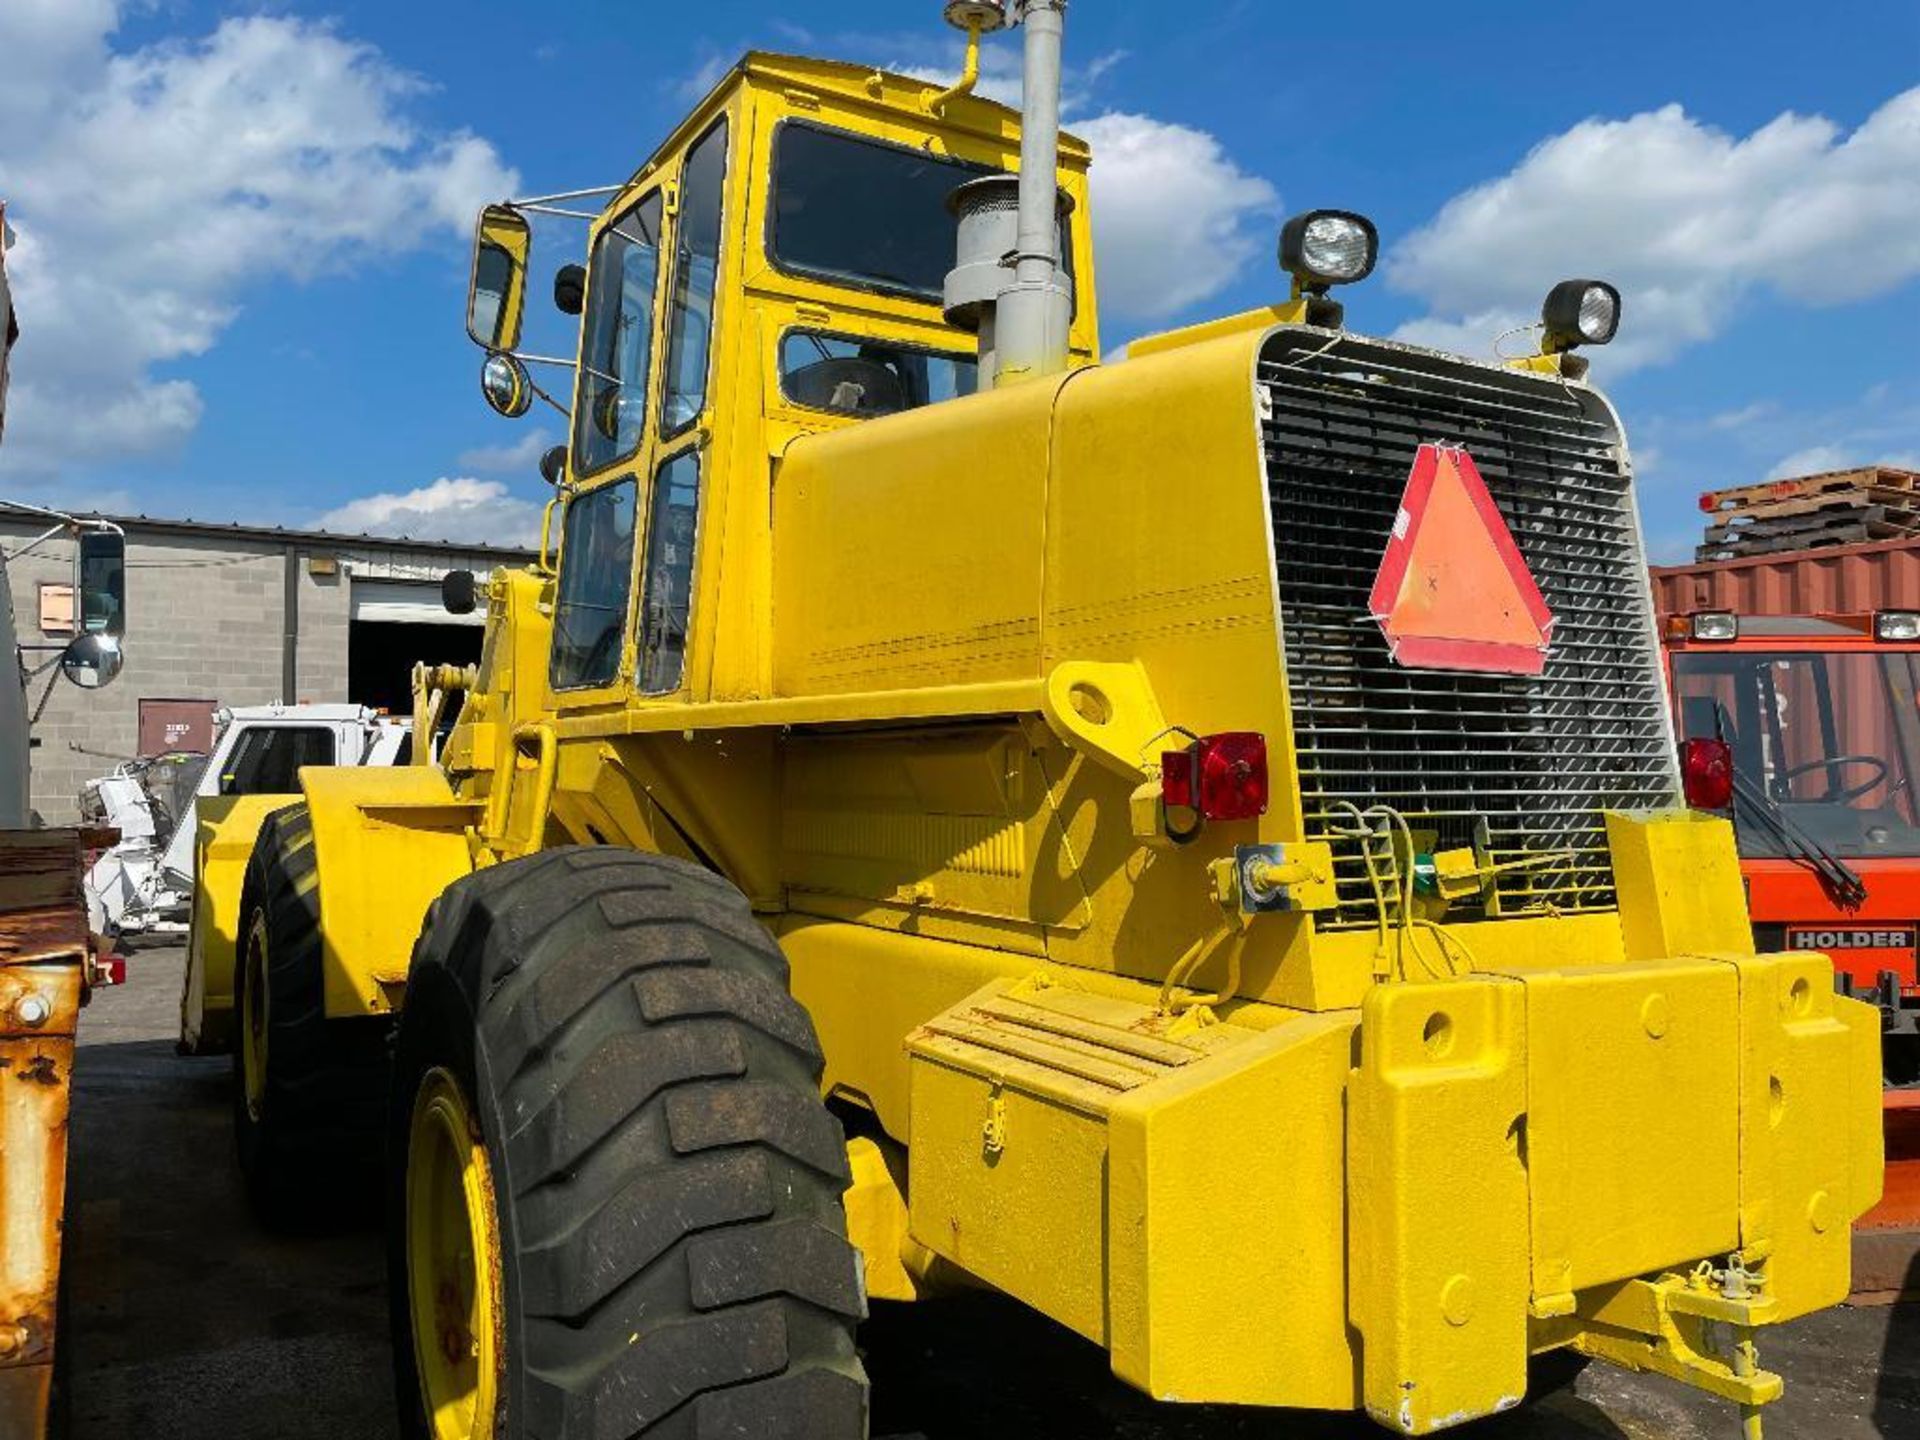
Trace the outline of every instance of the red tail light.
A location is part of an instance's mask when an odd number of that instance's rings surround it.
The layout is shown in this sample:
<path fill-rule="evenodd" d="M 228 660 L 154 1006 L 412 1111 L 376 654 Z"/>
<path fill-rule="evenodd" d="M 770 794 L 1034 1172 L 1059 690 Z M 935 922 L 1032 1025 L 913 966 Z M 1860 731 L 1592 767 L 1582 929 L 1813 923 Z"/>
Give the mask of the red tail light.
<path fill-rule="evenodd" d="M 1257 818 L 1267 811 L 1269 800 L 1269 778 L 1266 741 L 1261 733 L 1228 732 L 1201 738 L 1184 750 L 1166 752 L 1162 758 L 1162 796 L 1167 807 L 1194 810 L 1208 820 L 1233 821 Z"/>
<path fill-rule="evenodd" d="M 126 983 L 127 963 L 124 957 L 116 954 L 103 954 L 96 956 L 94 963 L 94 984 L 105 987 L 122 985 Z"/>
<path fill-rule="evenodd" d="M 1691 807 L 1704 810 L 1723 810 L 1731 806 L 1733 795 L 1733 759 L 1731 749 L 1727 742 L 1718 739 L 1694 738 L 1683 742 L 1681 761 L 1684 796 Z"/>

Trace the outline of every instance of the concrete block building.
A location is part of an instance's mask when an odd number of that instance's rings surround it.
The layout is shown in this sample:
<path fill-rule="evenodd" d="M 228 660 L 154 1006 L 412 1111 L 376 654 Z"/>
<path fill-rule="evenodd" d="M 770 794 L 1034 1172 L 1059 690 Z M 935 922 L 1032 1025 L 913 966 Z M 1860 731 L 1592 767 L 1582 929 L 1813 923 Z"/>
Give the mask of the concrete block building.
<path fill-rule="evenodd" d="M 215 708 L 277 702 L 354 702 L 406 712 L 414 661 L 469 663 L 478 659 L 483 616 L 448 616 L 440 602 L 440 580 L 451 569 L 471 569 L 483 580 L 494 566 L 528 564 L 531 552 L 269 528 L 114 517 L 127 533 L 125 667 L 115 684 L 88 692 L 64 682 L 53 665 L 30 684 L 34 808 L 51 824 L 74 818 L 79 787 L 129 756 L 204 747 Z M 73 546 L 60 538 L 7 565 L 20 637 L 29 667 L 52 661 L 71 634 Z M 48 528 L 46 520 L 0 503 L 0 547 L 10 556 Z"/>

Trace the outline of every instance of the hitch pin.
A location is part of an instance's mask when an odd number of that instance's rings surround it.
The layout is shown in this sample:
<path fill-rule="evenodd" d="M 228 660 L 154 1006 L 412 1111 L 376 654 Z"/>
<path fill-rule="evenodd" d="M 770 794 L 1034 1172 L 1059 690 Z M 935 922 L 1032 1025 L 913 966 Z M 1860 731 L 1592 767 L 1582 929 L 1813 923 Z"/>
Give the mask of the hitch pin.
<path fill-rule="evenodd" d="M 1757 1348 L 1752 1327 L 1743 1326 L 1735 1328 L 1731 1362 L 1734 1375 L 1741 1379 L 1751 1380 L 1758 1372 Z M 1759 1279 L 1736 1259 L 1722 1276 L 1722 1292 L 1728 1299 L 1743 1300 L 1750 1298 L 1757 1287 L 1748 1282 Z M 1761 1407 L 1741 1404 L 1742 1440 L 1764 1440 Z"/>

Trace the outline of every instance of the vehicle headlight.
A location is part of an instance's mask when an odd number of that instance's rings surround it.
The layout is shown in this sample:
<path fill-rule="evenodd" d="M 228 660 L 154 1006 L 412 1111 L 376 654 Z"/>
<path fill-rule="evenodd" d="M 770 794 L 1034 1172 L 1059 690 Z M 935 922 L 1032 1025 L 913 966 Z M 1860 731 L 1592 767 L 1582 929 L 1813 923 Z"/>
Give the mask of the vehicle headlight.
<path fill-rule="evenodd" d="M 1691 636 L 1694 641 L 1722 642 L 1731 641 L 1738 639 L 1738 620 L 1734 614 L 1723 612 L 1703 612 L 1691 616 Z"/>
<path fill-rule="evenodd" d="M 1920 641 L 1920 613 L 1903 611 L 1881 611 L 1875 615 L 1875 633 L 1878 640 L 1885 642 L 1909 642 Z"/>
<path fill-rule="evenodd" d="M 1617 333 L 1621 315 L 1621 298 L 1618 289 L 1603 281 L 1576 279 L 1561 282 L 1551 290 L 1542 308 L 1542 320 L 1546 335 L 1546 348 L 1551 352 L 1569 349 L 1579 345 L 1606 345 Z"/>
<path fill-rule="evenodd" d="M 1323 290 L 1331 285 L 1355 283 L 1370 275 L 1377 261 L 1378 237 L 1376 226 L 1366 217 L 1350 212 L 1317 209 L 1292 218 L 1283 227 L 1280 249 L 1281 266 L 1309 290 Z"/>

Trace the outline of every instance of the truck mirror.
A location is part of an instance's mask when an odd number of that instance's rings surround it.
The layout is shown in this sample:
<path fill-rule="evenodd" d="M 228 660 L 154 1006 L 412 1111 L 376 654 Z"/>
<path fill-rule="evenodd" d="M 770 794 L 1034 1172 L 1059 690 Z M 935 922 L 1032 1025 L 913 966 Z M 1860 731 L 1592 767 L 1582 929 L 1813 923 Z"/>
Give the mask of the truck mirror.
<path fill-rule="evenodd" d="M 117 637 L 103 632 L 77 634 L 62 654 L 60 663 L 63 675 L 71 682 L 83 689 L 100 689 L 111 683 L 121 671 L 125 659 Z"/>
<path fill-rule="evenodd" d="M 126 619 L 125 568 L 125 537 L 117 530 L 87 528 L 81 530 L 77 538 L 74 583 L 74 592 L 78 605 L 76 629 L 85 634 L 101 634 L 116 638 L 124 636 Z"/>
<path fill-rule="evenodd" d="M 470 283 L 468 328 L 471 339 L 490 351 L 510 351 L 519 344 L 522 331 L 526 282 L 531 245 L 530 225 L 522 214 L 508 205 L 490 205 L 482 211 L 477 224 Z"/>

